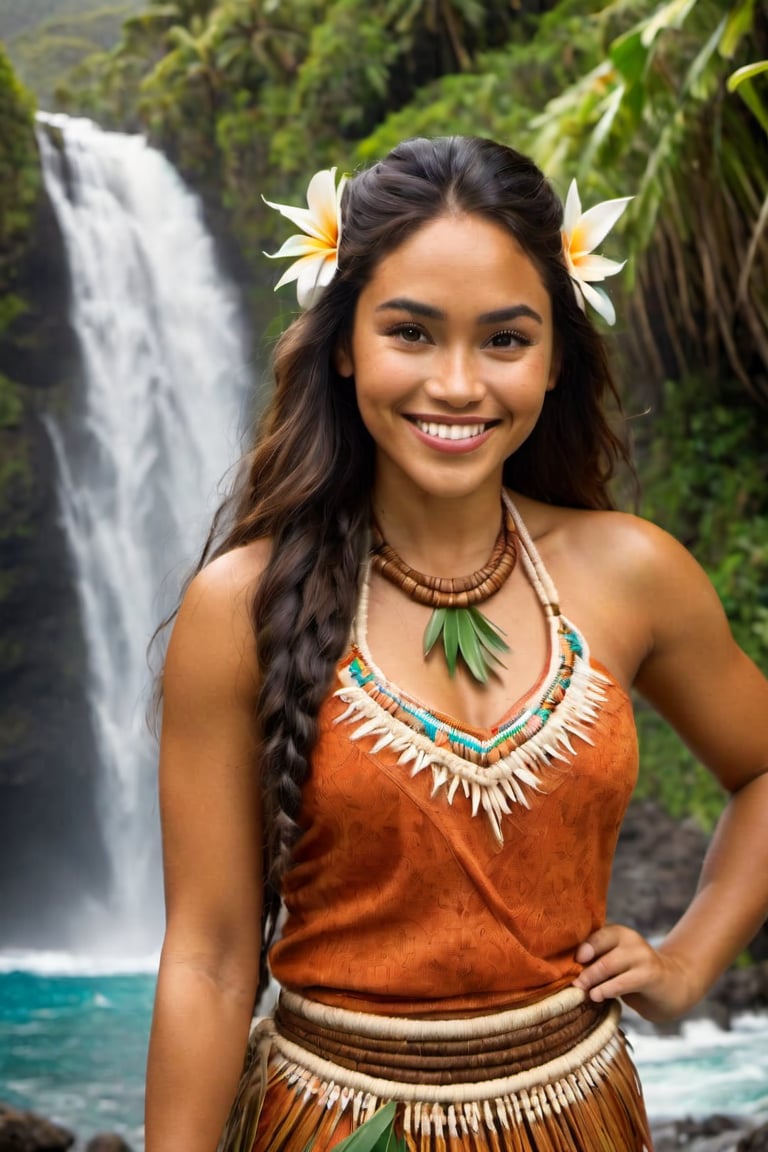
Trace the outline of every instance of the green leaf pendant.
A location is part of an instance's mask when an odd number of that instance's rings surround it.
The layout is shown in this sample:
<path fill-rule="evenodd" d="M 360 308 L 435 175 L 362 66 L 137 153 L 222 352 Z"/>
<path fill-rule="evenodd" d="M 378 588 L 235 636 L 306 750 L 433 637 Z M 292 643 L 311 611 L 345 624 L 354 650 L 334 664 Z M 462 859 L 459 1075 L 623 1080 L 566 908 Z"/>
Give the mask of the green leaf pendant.
<path fill-rule="evenodd" d="M 487 683 L 492 661 L 501 664 L 500 653 L 509 651 L 509 647 L 503 637 L 502 631 L 474 607 L 452 607 L 448 608 L 436 608 L 431 615 L 424 633 L 423 644 L 424 656 L 428 655 L 441 636 L 446 661 L 450 676 L 454 677 L 459 657 L 474 679 L 481 683 Z"/>

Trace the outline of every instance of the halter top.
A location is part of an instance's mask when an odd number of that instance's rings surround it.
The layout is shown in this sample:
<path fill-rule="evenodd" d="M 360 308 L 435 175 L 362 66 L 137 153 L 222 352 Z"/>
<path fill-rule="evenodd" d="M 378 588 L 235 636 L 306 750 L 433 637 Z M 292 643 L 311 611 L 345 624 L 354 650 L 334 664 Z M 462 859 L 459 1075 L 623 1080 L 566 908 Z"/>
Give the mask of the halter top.
<path fill-rule="evenodd" d="M 547 618 L 550 635 L 548 664 L 529 693 L 489 730 L 472 729 L 423 705 L 388 680 L 372 659 L 366 639 L 368 581 L 364 580 L 349 649 L 337 668 L 337 681 L 320 710 L 318 736 L 302 796 L 301 835 L 282 885 L 286 916 L 281 939 L 271 948 L 270 965 L 278 984 L 314 999 L 360 1011 L 444 1016 L 531 1003 L 568 984 L 580 970 L 574 951 L 604 921 L 608 884 L 619 828 L 637 777 L 637 741 L 630 698 L 608 671 L 591 659 L 584 636 L 561 614 L 556 590 L 515 507 L 507 501 L 520 542 L 521 561 Z"/>

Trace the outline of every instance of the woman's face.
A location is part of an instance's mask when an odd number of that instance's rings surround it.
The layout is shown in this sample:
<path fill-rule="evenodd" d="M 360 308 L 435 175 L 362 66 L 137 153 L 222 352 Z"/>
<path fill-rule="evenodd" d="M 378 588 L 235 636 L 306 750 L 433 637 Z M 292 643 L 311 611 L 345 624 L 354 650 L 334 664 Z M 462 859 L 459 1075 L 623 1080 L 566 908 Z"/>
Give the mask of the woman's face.
<path fill-rule="evenodd" d="M 473 215 L 445 215 L 429 223 L 381 261 L 358 299 L 350 344 L 336 352 L 337 369 L 345 376 L 354 375 L 359 412 L 377 447 L 377 485 L 394 485 L 406 495 L 415 488 L 427 495 L 449 498 L 462 497 L 486 487 L 499 491 L 503 463 L 531 433 L 556 374 L 550 299 L 537 270 L 513 238 L 500 226 Z"/>

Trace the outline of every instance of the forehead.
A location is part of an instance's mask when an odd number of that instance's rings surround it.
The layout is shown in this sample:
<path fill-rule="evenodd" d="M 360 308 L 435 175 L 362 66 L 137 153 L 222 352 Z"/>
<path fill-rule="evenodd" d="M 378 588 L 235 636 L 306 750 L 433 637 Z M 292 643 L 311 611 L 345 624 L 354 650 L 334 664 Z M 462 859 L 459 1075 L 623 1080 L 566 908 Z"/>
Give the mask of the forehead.
<path fill-rule="evenodd" d="M 539 311 L 549 312 L 549 296 L 537 268 L 512 235 L 500 225 L 476 215 L 446 214 L 424 225 L 378 263 L 361 296 L 361 304 L 393 296 L 406 296 L 443 307 L 451 300 L 455 307 L 457 294 L 478 313 L 515 303 L 529 303 Z"/>

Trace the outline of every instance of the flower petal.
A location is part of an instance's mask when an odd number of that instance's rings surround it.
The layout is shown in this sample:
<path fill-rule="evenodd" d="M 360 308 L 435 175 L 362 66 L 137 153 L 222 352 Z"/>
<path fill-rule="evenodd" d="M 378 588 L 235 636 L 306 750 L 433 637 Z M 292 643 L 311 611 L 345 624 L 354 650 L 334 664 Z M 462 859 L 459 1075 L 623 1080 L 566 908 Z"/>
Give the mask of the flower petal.
<path fill-rule="evenodd" d="M 620 273 L 627 261 L 618 262 L 598 255 L 589 253 L 584 255 L 571 257 L 572 273 L 576 278 L 590 282 L 601 281 L 607 277 Z"/>
<path fill-rule="evenodd" d="M 585 281 L 575 281 L 583 295 L 585 299 L 598 314 L 611 326 L 615 323 L 616 316 L 614 307 L 612 302 L 605 292 L 601 289 L 595 288 Z"/>
<path fill-rule="evenodd" d="M 306 208 L 299 208 L 268 201 L 266 198 L 262 197 L 265 204 L 279 212 L 307 234 L 314 236 L 319 239 L 323 238 L 316 227 L 314 219 L 311 213 Z"/>
<path fill-rule="evenodd" d="M 335 263 L 333 258 L 319 254 L 314 257 L 308 257 L 299 262 L 300 266 L 297 281 L 297 296 L 300 307 L 309 308 L 315 303 L 324 288 L 330 283 L 335 271 Z"/>
<path fill-rule="evenodd" d="M 576 227 L 579 233 L 579 247 L 572 243 L 572 251 L 591 252 L 605 237 L 622 214 L 633 197 L 626 197 L 606 201 L 594 206 L 583 214 Z"/>
<path fill-rule="evenodd" d="M 338 205 L 335 181 L 336 167 L 329 170 L 318 171 L 311 179 L 307 192 L 307 199 L 309 210 L 317 235 L 326 240 L 330 246 L 336 247 L 338 235 Z"/>
<path fill-rule="evenodd" d="M 580 199 L 576 180 L 574 178 L 570 184 L 565 204 L 563 222 L 563 229 L 566 234 L 570 238 L 582 212 Z"/>
<path fill-rule="evenodd" d="M 303 256 L 313 254 L 321 251 L 325 254 L 328 250 L 327 246 L 315 238 L 304 235 L 293 235 L 286 240 L 278 251 L 274 253 L 264 253 L 268 258 L 272 259 L 296 256 Z"/>

